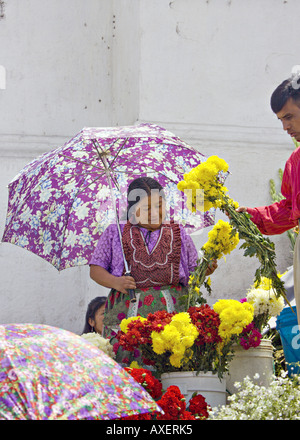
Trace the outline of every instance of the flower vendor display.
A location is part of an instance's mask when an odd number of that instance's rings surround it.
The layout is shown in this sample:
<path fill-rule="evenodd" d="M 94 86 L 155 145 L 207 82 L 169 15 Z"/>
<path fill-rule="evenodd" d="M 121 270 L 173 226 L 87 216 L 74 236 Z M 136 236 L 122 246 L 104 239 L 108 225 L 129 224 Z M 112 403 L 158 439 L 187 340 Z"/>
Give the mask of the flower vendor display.
<path fill-rule="evenodd" d="M 247 302 L 241 303 L 235 300 L 219 300 L 212 308 L 207 304 L 191 307 L 185 312 L 178 313 L 174 312 L 158 311 L 147 316 L 147 318 L 137 317 L 125 319 L 121 322 L 121 328 L 117 335 L 119 348 L 132 352 L 138 350 L 141 354 L 144 364 L 154 366 L 158 376 L 165 372 L 180 371 L 210 371 L 222 378 L 226 370 L 232 355 L 231 348 L 236 339 L 253 320 L 253 306 Z"/>
<path fill-rule="evenodd" d="M 112 358 L 115 358 L 115 354 L 112 346 L 108 340 L 104 338 L 99 334 L 97 333 L 91 332 L 89 333 L 85 333 L 80 336 L 97 347 L 99 349 Z"/>
<path fill-rule="evenodd" d="M 230 224 L 244 242 L 241 246 L 244 250 L 244 256 L 256 256 L 260 262 L 260 266 L 255 273 L 255 281 L 259 284 L 263 276 L 272 279 L 272 288 L 277 296 L 283 296 L 288 303 L 285 293 L 284 284 L 277 274 L 275 261 L 276 257 L 274 243 L 269 240 L 269 238 L 263 236 L 256 226 L 250 219 L 251 216 L 244 212 L 239 214 L 236 210 L 238 203 L 230 198 L 227 194 L 227 189 L 223 184 L 223 178 L 224 174 L 228 173 L 228 164 L 222 159 L 217 156 L 211 156 L 205 161 L 194 168 L 184 175 L 184 180 L 180 181 L 177 186 L 179 190 L 186 193 L 188 207 L 193 211 L 201 209 L 205 211 L 211 208 L 218 208 L 223 212 L 228 214 L 230 220 Z M 203 193 L 204 201 L 202 208 L 197 200 L 200 190 Z"/>
<path fill-rule="evenodd" d="M 149 370 L 142 368 L 131 368 L 124 368 L 146 390 L 157 403 L 164 412 L 164 414 L 158 412 L 156 413 L 149 413 L 140 415 L 124 417 L 123 420 L 205 420 L 208 416 L 209 407 L 204 397 L 200 394 L 195 394 L 187 403 L 178 386 L 170 386 L 165 390 L 162 389 L 161 383 Z"/>

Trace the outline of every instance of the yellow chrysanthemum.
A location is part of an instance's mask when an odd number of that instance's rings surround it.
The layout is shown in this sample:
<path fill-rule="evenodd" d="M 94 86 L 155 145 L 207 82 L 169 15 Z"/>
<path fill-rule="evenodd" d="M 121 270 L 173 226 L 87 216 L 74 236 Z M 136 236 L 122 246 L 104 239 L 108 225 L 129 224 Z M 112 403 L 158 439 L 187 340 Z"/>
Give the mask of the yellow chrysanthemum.
<path fill-rule="evenodd" d="M 254 308 L 250 303 L 246 302 L 242 303 L 236 300 L 227 300 L 223 299 L 216 302 L 213 307 L 214 311 L 219 314 L 220 319 L 219 334 L 223 340 L 229 340 L 231 336 L 240 334 L 245 327 L 253 321 L 254 315 Z"/>
<path fill-rule="evenodd" d="M 186 312 L 182 312 L 173 316 L 171 322 L 165 326 L 162 332 L 157 332 L 153 331 L 151 334 L 153 351 L 158 354 L 162 354 L 167 351 L 171 352 L 170 361 L 173 366 L 179 366 L 186 354 L 186 349 L 190 348 L 194 343 L 195 340 L 198 336 L 197 328 L 191 323 L 190 315 Z"/>
<path fill-rule="evenodd" d="M 232 234 L 232 227 L 229 223 L 224 221 L 220 219 L 216 225 L 214 226 L 212 230 L 208 232 L 208 240 L 203 246 L 203 250 L 210 254 L 214 257 L 218 259 L 222 257 L 223 255 L 228 254 L 236 247 L 239 242 L 239 237 L 238 233 Z"/>

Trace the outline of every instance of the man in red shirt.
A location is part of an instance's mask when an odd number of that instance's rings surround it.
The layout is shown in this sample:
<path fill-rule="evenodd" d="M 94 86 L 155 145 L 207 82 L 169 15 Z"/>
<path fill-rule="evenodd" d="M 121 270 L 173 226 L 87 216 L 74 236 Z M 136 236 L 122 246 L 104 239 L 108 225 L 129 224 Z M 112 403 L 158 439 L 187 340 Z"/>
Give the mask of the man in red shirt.
<path fill-rule="evenodd" d="M 280 234 L 298 225 L 300 218 L 300 148 L 296 148 L 286 163 L 283 175 L 281 190 L 284 199 L 279 202 L 266 206 L 252 208 L 246 207 L 238 207 L 237 212 L 247 212 L 251 215 L 251 219 L 263 234 L 268 235 Z M 285 131 L 299 142 L 300 140 L 300 74 L 295 74 L 291 78 L 284 81 L 276 88 L 271 97 L 271 108 L 281 122 Z M 294 250 L 294 291 L 297 311 L 298 323 L 300 326 L 300 240 L 298 235 Z"/>

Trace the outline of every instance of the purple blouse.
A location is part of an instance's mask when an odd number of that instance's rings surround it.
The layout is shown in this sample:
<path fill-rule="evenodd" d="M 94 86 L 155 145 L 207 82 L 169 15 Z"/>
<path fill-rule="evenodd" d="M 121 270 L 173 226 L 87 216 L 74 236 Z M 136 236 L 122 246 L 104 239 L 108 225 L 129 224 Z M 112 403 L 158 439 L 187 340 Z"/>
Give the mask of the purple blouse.
<path fill-rule="evenodd" d="M 118 229 L 116 224 L 111 224 L 101 235 L 89 264 L 101 266 L 114 276 L 122 276 L 124 267 L 121 244 L 119 236 Z M 181 284 L 185 286 L 188 284 L 189 276 L 196 266 L 198 257 L 197 251 L 191 237 L 185 232 L 184 228 L 180 224 L 181 238 L 181 254 L 179 270 L 179 280 Z M 151 253 L 159 237 L 160 230 L 151 232 L 148 244 L 148 248 Z M 148 231 L 147 229 L 140 227 L 141 231 L 145 238 Z M 124 224 L 120 225 L 122 233 L 123 232 Z"/>

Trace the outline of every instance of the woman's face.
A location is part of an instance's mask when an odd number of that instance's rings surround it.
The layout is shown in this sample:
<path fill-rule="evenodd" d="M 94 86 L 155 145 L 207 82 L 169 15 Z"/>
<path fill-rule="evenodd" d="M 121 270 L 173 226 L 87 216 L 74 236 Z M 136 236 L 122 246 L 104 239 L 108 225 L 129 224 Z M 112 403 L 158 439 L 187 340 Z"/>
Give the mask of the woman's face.
<path fill-rule="evenodd" d="M 105 309 L 105 304 L 104 304 L 96 311 L 95 315 L 95 319 L 89 318 L 89 323 L 94 329 L 96 333 L 102 334 L 103 326 L 104 313 Z"/>
<path fill-rule="evenodd" d="M 164 198 L 158 193 L 154 193 L 141 199 L 136 205 L 135 216 L 136 221 L 142 226 L 150 230 L 154 230 L 159 228 L 164 220 L 166 215 L 165 202 Z"/>

